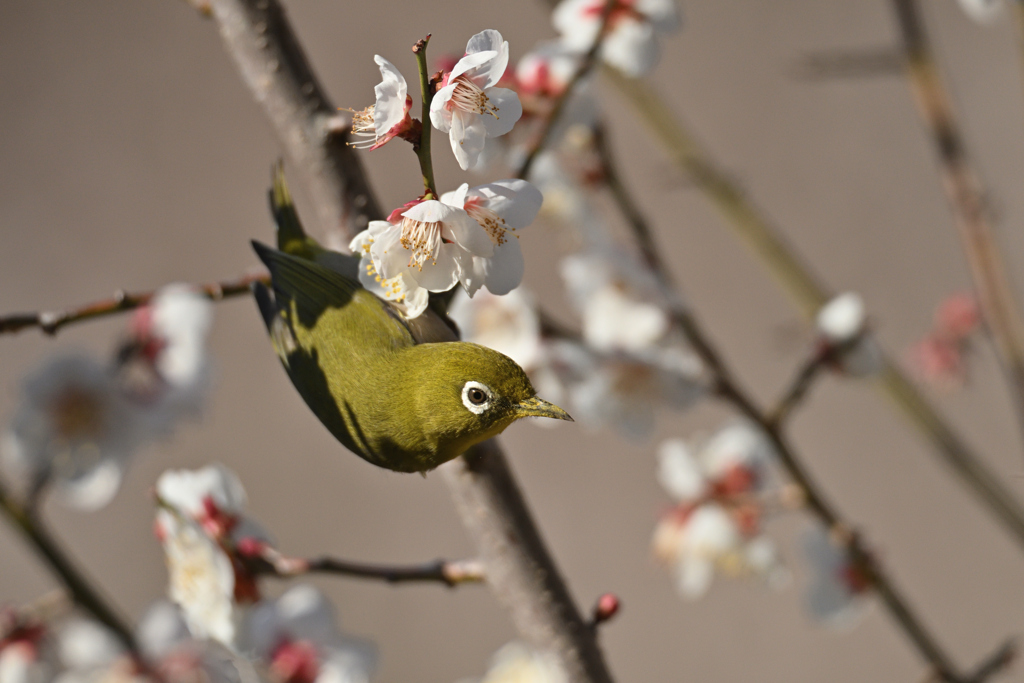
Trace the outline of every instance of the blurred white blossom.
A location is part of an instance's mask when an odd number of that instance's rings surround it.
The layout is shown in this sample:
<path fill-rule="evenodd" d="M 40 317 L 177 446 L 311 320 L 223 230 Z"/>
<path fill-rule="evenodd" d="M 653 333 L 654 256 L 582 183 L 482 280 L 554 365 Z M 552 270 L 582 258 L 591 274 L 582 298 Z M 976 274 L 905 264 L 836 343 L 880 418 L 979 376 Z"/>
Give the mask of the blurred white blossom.
<path fill-rule="evenodd" d="M 658 480 L 677 502 L 677 506 L 662 517 L 655 530 L 653 544 L 656 556 L 671 568 L 676 578 L 678 590 L 686 598 L 698 597 L 706 592 L 716 571 L 728 576 L 759 575 L 774 587 L 784 585 L 789 575 L 779 559 L 775 544 L 762 530 L 763 511 L 760 496 L 766 489 L 769 478 L 769 465 L 775 452 L 762 432 L 746 422 L 735 422 L 727 425 L 694 449 L 682 440 L 675 439 L 664 442 L 659 449 Z"/>
<path fill-rule="evenodd" d="M 0 615 L 0 683 L 47 683 L 52 680 L 56 667 L 55 654 L 51 645 L 48 628 L 44 625 L 33 621 L 25 622 L 12 610 L 1 610 Z"/>
<path fill-rule="evenodd" d="M 452 149 L 462 169 L 466 170 L 475 164 L 484 147 L 486 138 L 501 136 L 510 131 L 522 114 L 521 105 L 515 91 L 494 87 L 503 76 L 508 63 L 508 44 L 498 31 L 488 29 L 475 35 L 468 41 L 465 55 L 457 62 L 452 70 L 444 74 L 441 87 L 431 100 L 430 117 L 434 127 L 449 134 Z"/>
<path fill-rule="evenodd" d="M 816 323 L 822 342 L 839 352 L 835 362 L 839 370 L 853 376 L 866 376 L 880 372 L 884 366 L 884 361 L 880 347 L 868 328 L 864 302 L 860 296 L 852 291 L 837 296 L 824 305 L 817 314 Z"/>
<path fill-rule="evenodd" d="M 491 660 L 487 673 L 480 679 L 465 679 L 459 683 L 568 683 L 568 678 L 552 655 L 538 651 L 523 643 L 512 642 L 505 645 L 495 653 Z"/>
<path fill-rule="evenodd" d="M 271 673 L 273 680 L 279 683 L 367 683 L 375 666 L 375 652 L 372 644 L 341 635 L 338 629 L 333 608 L 322 593 L 310 585 L 300 584 L 292 587 L 277 600 L 260 602 L 251 612 L 246 625 L 245 650 L 265 664 Z"/>
<path fill-rule="evenodd" d="M 861 598 L 871 589 L 868 580 L 852 562 L 848 553 L 833 542 L 826 530 L 818 524 L 806 531 L 803 538 L 803 547 L 811 569 L 812 577 L 806 596 L 807 607 L 813 616 L 839 626 L 850 626 L 861 613 L 865 601 Z"/>
<path fill-rule="evenodd" d="M 242 538 L 261 538 L 266 536 L 257 525 L 241 515 L 246 494 L 236 476 L 221 465 L 212 465 L 196 471 L 179 470 L 166 472 L 157 480 L 156 493 L 161 507 L 157 512 L 156 530 L 164 549 L 169 573 L 169 598 L 180 606 L 191 633 L 200 638 L 211 638 L 229 647 L 235 646 L 244 606 L 259 600 L 259 592 L 254 577 L 249 574 L 234 551 L 234 544 Z"/>
<path fill-rule="evenodd" d="M 199 416 L 209 385 L 210 363 L 206 343 L 213 317 L 213 303 L 205 296 L 188 284 L 172 284 L 161 288 L 147 305 L 137 309 L 133 317 L 130 343 L 122 349 L 119 378 L 132 400 L 144 408 L 144 414 L 156 432 L 169 433 L 182 418 Z"/>
<path fill-rule="evenodd" d="M 351 129 L 353 135 L 370 139 L 354 143 L 355 147 L 373 150 L 380 147 L 395 137 L 408 133 L 413 125 L 409 112 L 412 105 L 412 99 L 409 95 L 406 81 L 399 71 L 386 59 L 376 54 L 374 60 L 381 72 L 382 82 L 375 86 L 375 104 L 359 112 L 354 113 Z"/>
<path fill-rule="evenodd" d="M 664 338 L 670 327 L 668 315 L 665 311 L 665 298 L 650 272 L 624 251 L 608 249 L 590 249 L 564 258 L 561 265 L 561 272 L 572 301 L 580 312 L 584 338 L 594 348 L 603 351 L 619 351 L 636 352 L 649 348 Z"/>
<path fill-rule="evenodd" d="M 54 358 L 25 379 L 20 405 L 0 443 L 0 453 L 5 472 L 31 490 L 49 481 L 63 502 L 82 509 L 97 509 L 110 501 L 118 489 L 126 466 L 137 448 L 150 436 L 139 407 L 126 398 L 110 369 L 86 356 L 77 355 Z"/>
<path fill-rule="evenodd" d="M 532 298 L 519 287 L 503 296 L 498 296 L 486 291 L 478 292 L 472 299 L 463 292 L 456 293 L 447 312 L 459 327 L 463 340 L 481 344 L 507 355 L 529 372 L 536 366 L 542 353 L 538 318 L 532 303 Z"/>
<path fill-rule="evenodd" d="M 982 24 L 988 24 L 992 22 L 1002 14 L 1005 9 L 1005 0 L 958 0 L 961 9 L 973 20 Z"/>
<path fill-rule="evenodd" d="M 590 427 L 614 426 L 630 437 L 643 438 L 653 431 L 656 410 L 662 407 L 680 410 L 689 407 L 705 394 L 706 390 L 701 380 L 700 362 L 688 351 L 673 348 L 649 350 L 642 354 L 603 354 L 573 341 L 559 340 L 545 344 L 543 359 L 533 377 L 538 390 L 555 402 L 566 400 L 575 419 Z"/>
<path fill-rule="evenodd" d="M 660 56 L 659 36 L 677 32 L 681 25 L 681 16 L 674 0 L 615 0 L 608 19 L 608 31 L 602 42 L 600 55 L 604 61 L 632 77 L 642 76 L 654 67 Z M 569 49 L 582 53 L 588 51 L 599 34 L 605 4 L 604 0 L 562 0 L 553 13 L 553 23 L 563 42 Z"/>

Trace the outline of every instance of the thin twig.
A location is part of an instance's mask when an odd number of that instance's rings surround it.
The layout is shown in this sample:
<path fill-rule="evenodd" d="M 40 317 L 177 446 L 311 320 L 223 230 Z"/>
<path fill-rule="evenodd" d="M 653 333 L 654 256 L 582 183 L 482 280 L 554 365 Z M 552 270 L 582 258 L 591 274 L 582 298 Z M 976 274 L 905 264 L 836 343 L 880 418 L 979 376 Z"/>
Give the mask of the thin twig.
<path fill-rule="evenodd" d="M 416 565 L 392 565 L 361 563 L 324 556 L 312 559 L 287 557 L 270 548 L 262 548 L 256 557 L 242 556 L 244 560 L 251 562 L 254 573 L 286 578 L 308 574 L 328 574 L 381 580 L 391 584 L 415 582 L 439 582 L 451 587 L 466 583 L 481 583 L 486 580 L 482 564 L 475 560 L 451 561 L 440 560 Z"/>
<path fill-rule="evenodd" d="M 137 294 L 130 294 L 120 290 L 110 298 L 62 311 L 45 311 L 34 313 L 16 314 L 0 317 L 0 334 L 17 332 L 27 328 L 36 327 L 49 335 L 53 335 L 66 325 L 124 312 L 146 305 L 158 291 L 153 291 Z M 235 280 L 199 285 L 195 288 L 212 300 L 217 301 L 249 293 L 251 285 L 255 282 L 269 283 L 269 276 L 265 274 L 243 276 Z"/>
<path fill-rule="evenodd" d="M 572 683 L 609 683 L 612 679 L 592 631 L 587 628 L 540 535 L 497 442 L 491 440 L 475 448 L 473 455 L 459 458 L 444 466 L 445 477 L 464 523 L 476 543 L 487 577 L 487 584 L 506 606 L 521 637 L 540 650 L 551 653 Z M 353 213 L 366 220 L 385 218 L 372 194 L 362 166 L 344 146 L 328 148 L 337 151 L 329 164 L 323 162 L 324 149 L 316 136 L 313 150 L 301 137 L 304 131 L 318 131 L 317 121 L 333 111 L 306 105 L 306 98 L 299 96 L 308 86 L 321 103 L 325 100 L 278 0 L 210 0 L 227 49 L 286 144 L 299 148 L 291 153 L 297 166 L 310 173 L 316 185 L 311 195 L 326 225 L 340 225 L 350 238 L 362 227 L 349 219 Z"/>
<path fill-rule="evenodd" d="M 74 602 L 108 628 L 125 647 L 141 663 L 139 652 L 130 626 L 76 567 L 72 560 L 67 557 L 57 541 L 51 536 L 40 518 L 29 514 L 19 506 L 4 485 L 0 482 L 0 509 L 10 522 L 34 548 L 61 582 Z"/>
<path fill-rule="evenodd" d="M 1017 644 L 1015 640 L 1011 639 L 998 648 L 978 665 L 975 669 L 966 679 L 966 683 L 982 683 L 989 678 L 999 673 L 1008 667 L 1017 658 Z"/>
<path fill-rule="evenodd" d="M 517 178 L 526 179 L 538 155 L 550 142 L 550 138 L 568 102 L 582 81 L 590 74 L 597 62 L 598 55 L 609 26 L 609 21 L 617 0 L 605 0 L 600 19 L 600 27 L 590 47 L 583 57 L 569 82 L 556 99 L 553 107 L 544 119 L 542 126 L 515 175 Z"/>
<path fill-rule="evenodd" d="M 784 437 L 777 422 L 761 410 L 739 384 L 708 336 L 688 309 L 677 305 L 671 312 L 672 320 L 682 331 L 695 351 L 715 378 L 721 396 L 747 418 L 760 426 L 774 446 L 780 462 L 791 478 L 802 490 L 806 506 L 827 528 L 846 530 L 852 529 L 828 500 Z M 870 581 L 893 617 L 925 659 L 945 681 L 957 682 L 961 679 L 951 659 L 925 627 L 874 557 L 866 550 L 857 534 L 848 531 L 842 535 L 851 560 Z M 669 293 L 677 292 L 670 270 L 653 241 L 650 228 L 627 189 L 619 178 L 606 136 L 601 134 L 595 137 L 606 180 L 652 271 Z M 809 369 L 802 373 L 798 385 L 807 385 L 815 370 Z"/>
<path fill-rule="evenodd" d="M 815 379 L 827 364 L 826 354 L 816 352 L 803 362 L 782 397 L 765 415 L 768 424 L 779 426 L 783 424 L 795 408 L 802 402 L 813 383 Z"/>
<path fill-rule="evenodd" d="M 611 69 L 602 72 L 635 107 L 674 162 L 717 207 L 737 234 L 762 260 L 807 318 L 812 319 L 830 297 L 828 290 L 801 259 L 779 230 L 728 175 L 718 168 L 692 135 L 651 86 L 639 79 L 627 79 Z M 883 357 L 884 368 L 878 385 L 908 420 L 936 447 L 938 455 L 963 481 L 1003 524 L 1020 546 L 1024 549 L 1024 510 L 1016 499 L 912 383 L 891 358 Z"/>
<path fill-rule="evenodd" d="M 917 0 L 892 0 L 901 34 L 907 76 L 917 106 L 937 153 L 941 179 L 967 259 L 974 287 L 985 322 L 985 328 L 997 350 L 1015 401 L 1019 425 L 1024 431 L 1024 327 L 1000 251 L 995 239 L 980 180 L 967 155 L 965 139 L 956 120 L 950 97 L 941 77 Z"/>

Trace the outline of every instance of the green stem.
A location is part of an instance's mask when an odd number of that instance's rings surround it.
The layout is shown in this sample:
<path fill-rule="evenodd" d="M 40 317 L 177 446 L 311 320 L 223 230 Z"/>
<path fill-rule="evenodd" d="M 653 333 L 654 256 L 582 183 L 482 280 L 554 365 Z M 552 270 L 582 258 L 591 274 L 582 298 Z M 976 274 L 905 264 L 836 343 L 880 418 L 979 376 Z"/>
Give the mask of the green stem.
<path fill-rule="evenodd" d="M 422 120 L 420 141 L 415 149 L 419 162 L 426 195 L 429 194 L 438 199 L 433 170 L 431 152 L 431 135 L 432 125 L 430 119 L 430 107 L 434 92 L 430 80 L 426 57 L 426 47 L 432 35 L 428 34 L 425 38 L 417 42 L 412 49 L 416 57 L 420 80 L 422 107 Z"/>

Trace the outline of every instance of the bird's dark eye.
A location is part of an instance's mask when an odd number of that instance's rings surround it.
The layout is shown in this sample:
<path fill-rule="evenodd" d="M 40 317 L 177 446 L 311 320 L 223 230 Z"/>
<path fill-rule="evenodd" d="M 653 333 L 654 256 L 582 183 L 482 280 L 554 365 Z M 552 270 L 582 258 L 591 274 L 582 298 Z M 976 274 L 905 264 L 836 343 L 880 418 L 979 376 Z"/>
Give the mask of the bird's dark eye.
<path fill-rule="evenodd" d="M 463 387 L 461 395 L 463 404 L 470 412 L 481 416 L 485 411 L 489 409 L 492 398 L 492 391 L 485 385 L 476 381 L 468 381 Z"/>

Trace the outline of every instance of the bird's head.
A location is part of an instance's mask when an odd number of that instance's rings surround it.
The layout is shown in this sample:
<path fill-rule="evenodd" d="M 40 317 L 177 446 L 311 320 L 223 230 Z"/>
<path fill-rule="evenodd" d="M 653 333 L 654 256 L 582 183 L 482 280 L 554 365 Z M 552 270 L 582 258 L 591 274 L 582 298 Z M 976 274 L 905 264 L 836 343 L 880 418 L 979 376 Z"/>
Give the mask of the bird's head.
<path fill-rule="evenodd" d="M 573 421 L 567 412 L 555 405 L 536 396 L 536 392 L 524 370 L 512 359 L 487 347 L 465 342 L 450 342 L 441 344 L 426 344 L 415 348 L 433 347 L 432 364 L 424 383 L 430 403 L 424 408 L 437 421 L 444 422 L 443 430 L 460 442 L 469 440 L 467 447 L 499 433 L 516 420 L 525 417 L 543 417 Z"/>

